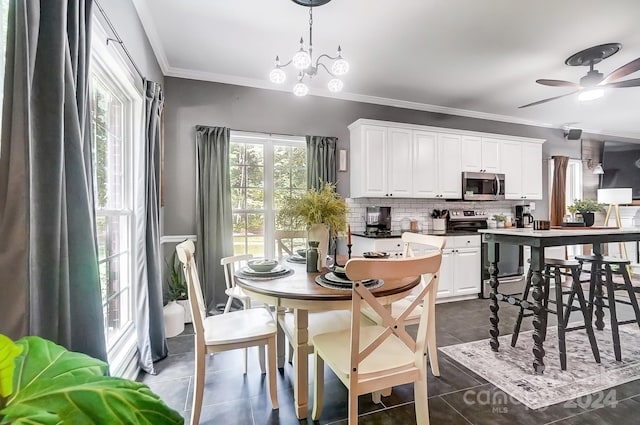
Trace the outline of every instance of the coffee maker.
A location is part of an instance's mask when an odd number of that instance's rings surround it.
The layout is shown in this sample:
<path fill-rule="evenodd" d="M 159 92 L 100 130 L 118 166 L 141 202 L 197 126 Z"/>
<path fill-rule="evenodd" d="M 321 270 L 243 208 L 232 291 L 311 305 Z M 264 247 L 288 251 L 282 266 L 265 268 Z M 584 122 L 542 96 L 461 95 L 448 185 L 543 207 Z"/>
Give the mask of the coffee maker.
<path fill-rule="evenodd" d="M 391 232 L 391 207 L 381 207 L 371 206 L 366 208 L 366 213 L 365 217 L 366 231 L 367 234 L 385 234 Z"/>
<path fill-rule="evenodd" d="M 530 205 L 515 205 L 515 215 L 516 227 L 521 228 L 532 227 L 533 223 L 533 217 L 531 213 Z"/>

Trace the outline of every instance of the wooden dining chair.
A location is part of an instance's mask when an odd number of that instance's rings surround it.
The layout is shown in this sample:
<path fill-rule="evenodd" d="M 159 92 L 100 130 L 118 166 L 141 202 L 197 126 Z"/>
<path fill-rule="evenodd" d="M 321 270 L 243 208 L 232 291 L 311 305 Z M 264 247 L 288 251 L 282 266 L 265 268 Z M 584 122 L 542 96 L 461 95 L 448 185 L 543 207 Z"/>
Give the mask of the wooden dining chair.
<path fill-rule="evenodd" d="M 426 305 L 429 316 L 429 328 L 427 331 L 427 341 L 429 357 L 429 362 L 434 376 L 440 376 L 437 350 L 436 335 L 435 304 L 438 288 L 438 282 L 432 282 L 426 295 L 423 303 L 417 305 L 404 319 L 404 325 L 418 325 L 424 308 L 423 305 Z M 446 237 L 406 232 L 401 235 L 403 246 L 403 257 L 408 258 L 413 257 L 418 253 L 432 250 L 442 252 L 446 244 Z M 404 298 L 391 304 L 391 313 L 394 318 L 399 318 L 400 316 L 414 300 L 417 292 L 426 285 L 426 280 L 422 278 L 421 286 L 418 287 L 416 291 Z M 382 318 L 371 308 L 365 308 L 362 313 L 377 324 L 382 324 Z"/>
<path fill-rule="evenodd" d="M 258 308 L 236 311 L 206 317 L 206 309 L 194 258 L 195 247 L 192 241 L 188 240 L 176 246 L 177 255 L 183 266 L 184 275 L 187 283 L 189 303 L 192 312 L 195 335 L 195 367 L 191 421 L 192 425 L 198 424 L 202 405 L 205 379 L 205 364 L 206 354 L 256 346 L 267 347 L 268 353 L 268 364 L 267 371 L 269 392 L 273 409 L 277 409 L 278 405 L 276 385 L 276 325 L 269 311 L 264 308 Z"/>
<path fill-rule="evenodd" d="M 276 243 L 276 249 L 278 254 L 278 258 L 281 259 L 285 254 L 290 256 L 294 255 L 294 239 L 306 240 L 307 236 L 307 232 L 302 230 L 299 231 L 295 230 L 276 230 L 274 234 L 274 238 Z M 290 245 L 286 243 L 289 241 Z"/>
<path fill-rule="evenodd" d="M 442 255 L 438 250 L 424 256 L 391 260 L 351 259 L 346 263 L 346 273 L 354 282 L 352 292 L 351 326 L 349 330 L 316 335 L 313 339 L 314 350 L 314 401 L 312 418 L 318 421 L 323 407 L 324 362 L 330 367 L 349 390 L 348 411 L 348 425 L 356 425 L 358 417 L 358 395 L 379 392 L 393 386 L 414 382 L 416 424 L 429 424 L 427 393 L 426 357 L 427 353 L 427 335 L 431 316 L 425 308 L 422 312 L 415 341 L 408 333 L 403 324 L 406 317 L 426 296 L 433 284 L 437 285 Z M 408 308 L 396 319 L 361 282 L 369 279 L 405 279 L 423 276 L 427 281 Z M 365 303 L 376 311 L 382 319 L 382 326 L 360 327 L 361 309 Z"/>

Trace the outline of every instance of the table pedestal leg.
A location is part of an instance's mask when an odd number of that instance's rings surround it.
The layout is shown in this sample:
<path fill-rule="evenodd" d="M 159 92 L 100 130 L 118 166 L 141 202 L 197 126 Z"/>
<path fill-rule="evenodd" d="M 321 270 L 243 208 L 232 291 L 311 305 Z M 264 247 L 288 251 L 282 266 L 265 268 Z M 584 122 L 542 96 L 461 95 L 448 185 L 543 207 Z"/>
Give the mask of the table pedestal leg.
<path fill-rule="evenodd" d="M 498 327 L 499 321 L 499 306 L 497 297 L 498 293 L 499 282 L 498 277 L 499 247 L 499 243 L 488 242 L 488 252 L 489 268 L 491 293 L 490 294 L 490 345 L 492 350 L 496 352 L 499 350 L 499 340 L 498 342 L 499 331 Z"/>
<path fill-rule="evenodd" d="M 294 362 L 293 366 L 294 380 L 294 397 L 296 414 L 298 419 L 303 419 L 307 417 L 308 407 L 308 353 L 307 349 L 308 335 L 308 310 L 294 309 L 294 328 L 295 340 L 293 344 L 294 348 Z"/>
<path fill-rule="evenodd" d="M 532 276 L 531 281 L 532 285 L 533 309 L 533 323 L 534 329 L 533 338 L 534 342 L 533 351 L 534 356 L 533 367 L 535 372 L 539 374 L 543 374 L 545 366 L 543 359 L 545 355 L 543 344 L 546 332 L 547 318 L 547 311 L 544 305 L 547 294 L 545 294 L 544 286 L 544 279 L 542 275 L 542 271 L 544 266 L 544 248 L 538 247 L 532 247 L 531 252 L 531 264 Z"/>

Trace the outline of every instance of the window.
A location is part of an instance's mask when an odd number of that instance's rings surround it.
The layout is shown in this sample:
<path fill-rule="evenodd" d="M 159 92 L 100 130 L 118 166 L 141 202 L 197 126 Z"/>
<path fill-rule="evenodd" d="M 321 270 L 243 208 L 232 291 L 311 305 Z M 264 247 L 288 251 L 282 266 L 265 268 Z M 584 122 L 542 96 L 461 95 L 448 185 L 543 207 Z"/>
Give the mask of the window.
<path fill-rule="evenodd" d="M 130 363 L 136 340 L 133 326 L 133 266 L 135 262 L 133 226 L 134 221 L 133 192 L 134 151 L 135 141 L 140 135 L 142 102 L 140 90 L 135 88 L 134 81 L 115 49 L 104 43 L 105 36 L 101 26 L 94 20 L 93 46 L 90 79 L 90 91 L 94 180 L 94 199 L 96 211 L 96 225 L 99 269 L 103 308 L 105 333 L 111 374 L 122 375 Z"/>
<path fill-rule="evenodd" d="M 230 163 L 234 242 L 234 255 L 247 254 L 271 257 L 275 256 L 275 247 L 274 232 L 277 227 L 275 221 L 277 210 L 291 196 L 306 191 L 306 145 L 303 137 L 280 136 L 263 134 L 253 134 L 235 131 L 231 133 Z M 282 241 L 291 248 L 303 247 L 303 240 L 294 240 Z"/>

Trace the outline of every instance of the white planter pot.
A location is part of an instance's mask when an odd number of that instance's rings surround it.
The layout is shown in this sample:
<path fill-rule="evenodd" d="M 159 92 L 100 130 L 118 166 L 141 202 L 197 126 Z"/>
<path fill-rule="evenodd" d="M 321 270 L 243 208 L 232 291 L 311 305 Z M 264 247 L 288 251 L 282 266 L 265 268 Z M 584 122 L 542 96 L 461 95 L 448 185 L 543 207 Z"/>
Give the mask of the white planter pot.
<path fill-rule="evenodd" d="M 184 323 L 192 323 L 192 320 L 191 309 L 189 305 L 189 300 L 177 300 L 176 302 L 181 305 L 184 309 Z"/>
<path fill-rule="evenodd" d="M 163 307 L 163 315 L 165 331 L 165 337 L 170 338 L 178 335 L 184 331 L 184 309 L 181 305 L 174 301 L 170 301 L 167 305 Z"/>

